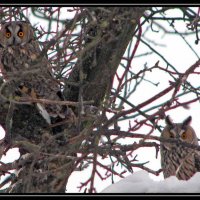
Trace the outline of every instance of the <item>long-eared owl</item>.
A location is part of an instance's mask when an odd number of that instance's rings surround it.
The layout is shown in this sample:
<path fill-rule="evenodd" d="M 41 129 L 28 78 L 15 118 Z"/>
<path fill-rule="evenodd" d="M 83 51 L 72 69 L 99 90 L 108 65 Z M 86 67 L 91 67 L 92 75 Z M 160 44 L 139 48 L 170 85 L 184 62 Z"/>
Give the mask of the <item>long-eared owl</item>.
<path fill-rule="evenodd" d="M 187 180 L 191 178 L 198 170 L 199 172 L 200 160 L 200 152 L 197 150 L 185 147 L 182 145 L 178 143 L 173 143 L 161 142 L 160 146 L 161 160 L 161 166 L 163 170 L 164 179 L 165 178 L 167 178 L 171 176 L 175 176 L 180 180 Z M 166 125 L 163 131 L 162 132 L 161 137 L 166 138 L 164 139 L 174 138 L 184 142 L 186 142 L 190 144 L 198 145 L 198 139 L 196 134 L 194 130 L 190 125 L 192 119 L 191 115 L 187 118 L 181 123 L 173 123 L 171 119 L 170 119 L 168 115 L 165 120 L 166 121 Z"/>
<path fill-rule="evenodd" d="M 13 22 L 2 23 L 0 30 L 0 68 L 3 75 L 5 81 L 12 85 L 13 91 L 11 91 L 11 95 L 14 96 L 20 93 L 20 96 L 27 96 L 35 98 L 40 98 L 58 101 L 61 100 L 59 83 L 54 79 L 52 75 L 51 66 L 46 56 L 41 54 L 41 50 L 38 42 L 35 38 L 33 29 L 30 24 L 30 23 L 22 21 L 11 21 Z M 48 104 L 36 103 L 37 107 L 44 118 L 50 123 L 50 117 L 58 117 L 64 118 L 63 107 L 58 104 Z"/>

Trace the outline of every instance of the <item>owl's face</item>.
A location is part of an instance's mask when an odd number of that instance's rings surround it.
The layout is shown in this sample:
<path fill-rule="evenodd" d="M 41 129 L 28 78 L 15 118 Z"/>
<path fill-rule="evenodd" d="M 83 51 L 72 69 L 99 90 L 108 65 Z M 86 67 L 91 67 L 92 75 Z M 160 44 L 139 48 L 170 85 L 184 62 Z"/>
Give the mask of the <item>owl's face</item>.
<path fill-rule="evenodd" d="M 166 118 L 166 126 L 163 131 L 161 137 L 166 138 L 166 139 L 173 138 L 178 139 L 184 142 L 187 142 L 191 144 L 198 144 L 198 140 L 196 135 L 194 129 L 189 125 L 192 119 L 191 116 L 190 116 L 181 123 L 173 123 L 169 117 L 168 115 Z M 169 150 L 173 148 L 176 144 L 164 143 L 162 144 Z"/>
<path fill-rule="evenodd" d="M 0 36 L 0 45 L 4 47 L 5 48 L 9 46 L 23 45 L 29 42 L 30 42 L 31 39 L 33 39 L 33 31 L 31 26 L 29 23 L 20 21 L 16 22 L 16 21 L 14 22 L 9 22 L 2 24 L 1 23 Z"/>

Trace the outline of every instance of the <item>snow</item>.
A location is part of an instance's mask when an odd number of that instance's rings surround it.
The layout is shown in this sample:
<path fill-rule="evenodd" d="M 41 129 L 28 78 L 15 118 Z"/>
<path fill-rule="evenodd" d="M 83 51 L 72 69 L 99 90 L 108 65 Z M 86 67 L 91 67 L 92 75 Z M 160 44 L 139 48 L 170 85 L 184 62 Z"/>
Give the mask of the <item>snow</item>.
<path fill-rule="evenodd" d="M 148 173 L 148 172 L 142 170 L 137 172 L 136 172 L 132 175 L 130 175 L 116 183 L 111 185 L 102 191 L 101 193 L 196 193 L 200 191 L 200 172 L 198 172 L 192 177 L 187 181 L 179 180 L 174 176 L 172 176 L 168 178 L 161 181 L 155 181 L 151 179 Z"/>

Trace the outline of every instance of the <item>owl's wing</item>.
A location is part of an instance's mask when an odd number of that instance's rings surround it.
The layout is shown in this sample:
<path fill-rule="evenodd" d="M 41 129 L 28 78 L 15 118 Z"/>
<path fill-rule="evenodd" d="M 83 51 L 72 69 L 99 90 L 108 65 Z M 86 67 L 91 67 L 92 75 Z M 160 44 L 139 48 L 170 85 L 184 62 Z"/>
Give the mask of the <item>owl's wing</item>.
<path fill-rule="evenodd" d="M 2 59 L 3 50 L 0 46 L 0 74 L 4 75 L 2 74 L 4 73 L 3 70 L 3 65 L 1 61 Z"/>
<path fill-rule="evenodd" d="M 195 168 L 196 166 L 197 171 L 200 171 L 200 154 L 196 153 L 194 156 L 195 164 Z"/>
<path fill-rule="evenodd" d="M 50 116 L 47 111 L 42 104 L 38 103 L 36 104 L 37 106 L 37 108 L 42 116 L 46 121 L 48 124 L 51 124 L 51 121 Z"/>

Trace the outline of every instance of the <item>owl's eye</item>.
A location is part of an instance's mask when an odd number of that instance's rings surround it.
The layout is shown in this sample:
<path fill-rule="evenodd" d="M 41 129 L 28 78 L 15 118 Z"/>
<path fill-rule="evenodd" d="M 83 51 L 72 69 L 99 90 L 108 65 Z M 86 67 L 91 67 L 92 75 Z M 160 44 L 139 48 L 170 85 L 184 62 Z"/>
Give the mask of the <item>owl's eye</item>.
<path fill-rule="evenodd" d="M 187 137 L 187 136 L 186 132 L 183 132 L 181 136 L 181 138 L 185 140 Z"/>
<path fill-rule="evenodd" d="M 18 34 L 19 37 L 23 37 L 24 36 L 24 32 L 23 31 L 19 31 Z"/>
<path fill-rule="evenodd" d="M 6 31 L 5 36 L 7 37 L 5 38 L 10 38 L 11 36 L 11 32 L 10 31 Z"/>

